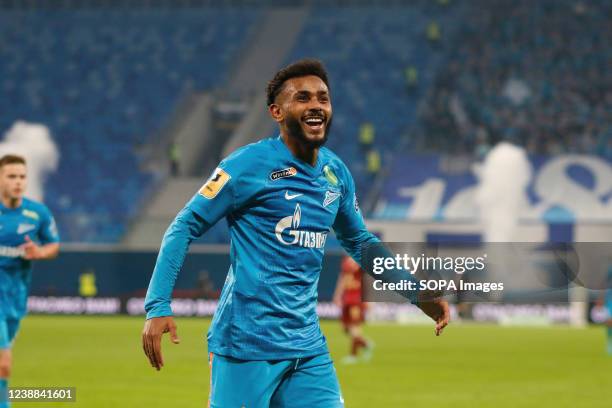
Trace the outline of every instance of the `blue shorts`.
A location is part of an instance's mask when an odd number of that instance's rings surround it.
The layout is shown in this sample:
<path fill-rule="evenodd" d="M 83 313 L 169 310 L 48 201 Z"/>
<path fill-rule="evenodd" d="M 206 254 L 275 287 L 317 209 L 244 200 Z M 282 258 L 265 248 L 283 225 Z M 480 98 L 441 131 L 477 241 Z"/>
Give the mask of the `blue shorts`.
<path fill-rule="evenodd" d="M 20 320 L 16 319 L 7 319 L 3 317 L 0 317 L 0 349 L 6 349 L 11 348 L 12 342 L 18 330 L 20 324 Z"/>
<path fill-rule="evenodd" d="M 216 408 L 273 408 L 287 407 L 298 408 L 337 408 L 344 407 L 344 403 L 333 363 L 328 353 L 316 356 L 298 359 L 266 361 L 242 360 L 215 354 L 209 352 L 210 383 L 209 408 Z"/>

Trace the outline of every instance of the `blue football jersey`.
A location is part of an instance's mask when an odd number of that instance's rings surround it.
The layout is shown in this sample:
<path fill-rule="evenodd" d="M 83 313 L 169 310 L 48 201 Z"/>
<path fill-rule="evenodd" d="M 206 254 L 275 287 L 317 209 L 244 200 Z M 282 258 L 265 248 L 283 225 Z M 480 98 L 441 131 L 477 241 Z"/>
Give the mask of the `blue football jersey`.
<path fill-rule="evenodd" d="M 357 204 L 353 179 L 344 163 L 327 148 L 321 148 L 314 166 L 294 157 L 281 138 L 277 136 L 241 148 L 222 161 L 201 189 L 179 214 L 164 237 L 145 303 L 148 318 L 171 315 L 170 304 L 172 288 L 189 242 L 223 217 L 227 219 L 231 236 L 230 267 L 208 335 L 209 352 L 241 359 L 261 360 L 296 358 L 316 355 L 327 351 L 326 341 L 321 332 L 316 311 L 318 282 L 326 240 L 332 229 L 346 250 L 359 262 L 362 244 L 380 241 L 368 232 Z"/>
<path fill-rule="evenodd" d="M 40 203 L 24 198 L 20 207 L 16 208 L 7 208 L 0 202 L 0 317 L 20 318 L 26 313 L 27 297 L 31 279 L 31 262 L 22 258 L 23 252 L 20 246 L 26 242 L 26 236 L 38 244 L 46 244 L 60 241 L 54 219 L 46 206 Z"/>

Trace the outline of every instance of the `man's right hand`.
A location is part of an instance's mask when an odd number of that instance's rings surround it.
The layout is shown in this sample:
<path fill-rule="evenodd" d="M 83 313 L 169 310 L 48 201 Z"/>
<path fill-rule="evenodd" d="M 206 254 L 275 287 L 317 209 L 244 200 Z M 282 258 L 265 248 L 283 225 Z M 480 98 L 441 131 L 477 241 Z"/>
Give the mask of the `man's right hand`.
<path fill-rule="evenodd" d="M 161 341 L 163 333 L 170 333 L 171 341 L 175 344 L 179 344 L 180 340 L 177 335 L 177 327 L 172 316 L 165 316 L 163 317 L 157 317 L 146 320 L 142 334 L 143 349 L 150 362 L 151 365 L 159 371 L 163 366 L 163 359 L 161 351 Z"/>

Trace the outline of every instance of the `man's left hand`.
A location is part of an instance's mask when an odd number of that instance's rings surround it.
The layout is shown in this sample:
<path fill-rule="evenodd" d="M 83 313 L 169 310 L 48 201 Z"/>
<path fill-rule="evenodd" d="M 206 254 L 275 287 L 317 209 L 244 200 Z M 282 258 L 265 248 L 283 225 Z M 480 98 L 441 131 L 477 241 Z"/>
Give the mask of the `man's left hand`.
<path fill-rule="evenodd" d="M 447 301 L 440 298 L 433 299 L 426 299 L 420 303 L 419 301 L 419 306 L 423 312 L 433 319 L 436 323 L 435 332 L 436 336 L 440 335 L 445 327 L 449 324 L 450 320 L 450 311 L 449 306 Z"/>

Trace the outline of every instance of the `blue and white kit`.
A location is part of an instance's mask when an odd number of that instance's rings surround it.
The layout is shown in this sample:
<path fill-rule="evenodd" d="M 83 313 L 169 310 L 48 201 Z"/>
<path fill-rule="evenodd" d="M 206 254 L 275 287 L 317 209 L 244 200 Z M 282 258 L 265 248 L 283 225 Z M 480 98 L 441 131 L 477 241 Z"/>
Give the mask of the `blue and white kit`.
<path fill-rule="evenodd" d="M 363 245 L 381 242 L 367 230 L 356 199 L 354 181 L 345 164 L 327 148 L 321 148 L 314 166 L 294 157 L 280 136 L 262 140 L 239 149 L 222 161 L 202 188 L 180 212 L 165 234 L 144 304 L 148 318 L 172 315 L 170 306 L 172 289 L 190 243 L 223 217 L 227 219 L 231 236 L 230 267 L 217 309 L 208 333 L 208 343 L 212 372 L 211 406 L 247 406 L 283 406 L 289 395 L 301 395 L 291 406 L 343 406 L 337 380 L 316 312 L 318 283 L 326 240 L 332 229 L 345 250 L 359 263 Z M 258 379 L 260 387 L 251 387 L 253 395 L 231 392 L 235 384 L 251 376 Z M 309 400 L 308 385 L 300 383 L 300 378 L 310 382 L 317 400 Z M 313 381 L 308 369 L 317 373 L 318 381 Z"/>

